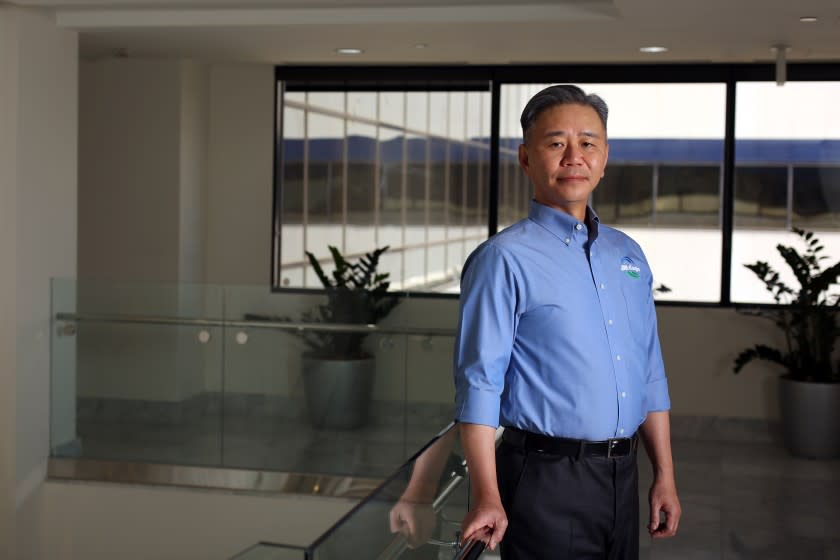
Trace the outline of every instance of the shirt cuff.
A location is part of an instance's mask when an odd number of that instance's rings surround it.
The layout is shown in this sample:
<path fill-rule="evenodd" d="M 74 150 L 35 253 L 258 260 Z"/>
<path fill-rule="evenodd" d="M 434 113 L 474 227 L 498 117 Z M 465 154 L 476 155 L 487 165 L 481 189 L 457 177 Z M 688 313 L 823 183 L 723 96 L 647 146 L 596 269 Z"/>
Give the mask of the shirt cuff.
<path fill-rule="evenodd" d="M 455 416 L 455 420 L 461 423 L 466 423 L 486 425 L 497 429 L 499 425 L 500 405 L 500 396 L 490 391 L 473 388 L 468 388 L 458 404 Z"/>
<path fill-rule="evenodd" d="M 671 405 L 669 395 L 667 378 L 663 378 L 653 381 L 647 384 L 646 389 L 647 393 L 646 398 L 648 412 L 657 412 L 670 410 Z"/>

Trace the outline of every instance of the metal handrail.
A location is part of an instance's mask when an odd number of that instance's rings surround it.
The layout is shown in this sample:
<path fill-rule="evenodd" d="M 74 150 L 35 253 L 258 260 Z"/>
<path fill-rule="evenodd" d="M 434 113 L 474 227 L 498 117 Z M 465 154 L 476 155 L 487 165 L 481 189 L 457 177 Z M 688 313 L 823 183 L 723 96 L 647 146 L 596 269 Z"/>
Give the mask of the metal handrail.
<path fill-rule="evenodd" d="M 288 321 L 258 320 L 234 320 L 199 318 L 187 318 L 160 316 L 126 315 L 58 312 L 54 315 L 57 321 L 80 322 L 93 322 L 139 324 L 148 324 L 176 326 L 225 327 L 268 329 L 302 332 L 306 331 L 323 332 L 395 334 L 422 336 L 455 336 L 455 329 L 387 326 L 368 324 L 312 323 Z"/>

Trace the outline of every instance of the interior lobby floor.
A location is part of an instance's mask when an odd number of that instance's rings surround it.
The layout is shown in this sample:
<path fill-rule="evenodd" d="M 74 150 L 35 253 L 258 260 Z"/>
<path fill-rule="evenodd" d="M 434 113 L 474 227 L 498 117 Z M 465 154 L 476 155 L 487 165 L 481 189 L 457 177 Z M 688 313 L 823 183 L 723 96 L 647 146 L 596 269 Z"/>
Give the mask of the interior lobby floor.
<path fill-rule="evenodd" d="M 728 560 L 840 560 L 840 460 L 808 460 L 790 457 L 780 444 L 768 441 L 754 443 L 673 438 L 673 448 L 678 489 L 683 512 L 678 534 L 674 539 L 652 542 L 645 531 L 641 537 L 641 558 L 653 560 L 723 559 Z M 650 463 L 644 453 L 639 455 L 641 524 L 645 525 L 648 514 L 647 493 L 652 477 Z"/>
<path fill-rule="evenodd" d="M 652 542 L 644 529 L 641 536 L 641 558 L 653 560 L 723 559 L 728 560 L 840 560 L 840 460 L 810 460 L 793 458 L 772 438 L 741 438 L 737 441 L 716 440 L 679 428 L 673 440 L 677 485 L 684 513 L 676 539 Z M 355 431 L 319 430 L 304 424 L 291 422 L 266 425 L 259 423 L 229 424 L 223 439 L 216 431 L 196 426 L 159 428 L 120 424 L 89 424 L 79 426 L 83 457 L 215 466 L 223 457 L 224 466 L 302 472 L 320 472 L 385 477 L 433 435 L 440 426 L 426 423 L 400 426 L 374 425 Z M 639 462 L 641 524 L 645 526 L 648 514 L 647 493 L 652 477 L 650 463 L 642 451 Z"/>

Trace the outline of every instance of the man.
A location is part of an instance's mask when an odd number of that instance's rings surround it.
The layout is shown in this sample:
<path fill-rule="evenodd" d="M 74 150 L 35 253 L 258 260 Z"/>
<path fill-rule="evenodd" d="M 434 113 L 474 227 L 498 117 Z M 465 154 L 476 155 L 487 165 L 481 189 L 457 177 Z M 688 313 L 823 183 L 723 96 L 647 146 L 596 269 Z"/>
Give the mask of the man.
<path fill-rule="evenodd" d="M 651 272 L 640 247 L 626 235 L 602 224 L 587 202 L 603 175 L 608 156 L 606 104 L 598 97 L 567 85 L 548 87 L 530 99 L 521 116 L 524 142 L 519 148 L 519 163 L 535 188 L 528 217 L 483 243 L 468 259 L 463 272 L 459 327 L 455 351 L 456 410 L 472 485 L 473 505 L 462 525 L 463 540 L 491 530 L 489 548 L 500 545 L 503 560 L 575 559 L 588 558 L 638 559 L 639 512 L 636 449 L 639 434 L 653 463 L 654 481 L 649 493 L 650 513 L 648 529 L 653 539 L 674 536 L 681 512 L 675 484 L 670 443 L 669 398 L 656 327 Z M 498 452 L 494 451 L 495 431 L 500 424 L 506 428 Z"/>

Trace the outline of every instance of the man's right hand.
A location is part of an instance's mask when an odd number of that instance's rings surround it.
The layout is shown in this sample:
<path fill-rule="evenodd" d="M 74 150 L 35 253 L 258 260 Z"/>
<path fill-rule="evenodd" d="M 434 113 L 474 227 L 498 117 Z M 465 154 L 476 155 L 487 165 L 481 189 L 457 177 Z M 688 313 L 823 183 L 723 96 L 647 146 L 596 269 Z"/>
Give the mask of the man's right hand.
<path fill-rule="evenodd" d="M 502 539 L 507 528 L 508 522 L 505 512 L 500 501 L 496 500 L 488 500 L 478 503 L 473 507 L 464 519 L 461 526 L 461 544 L 473 538 L 483 538 L 488 534 L 487 548 L 493 550 Z"/>

